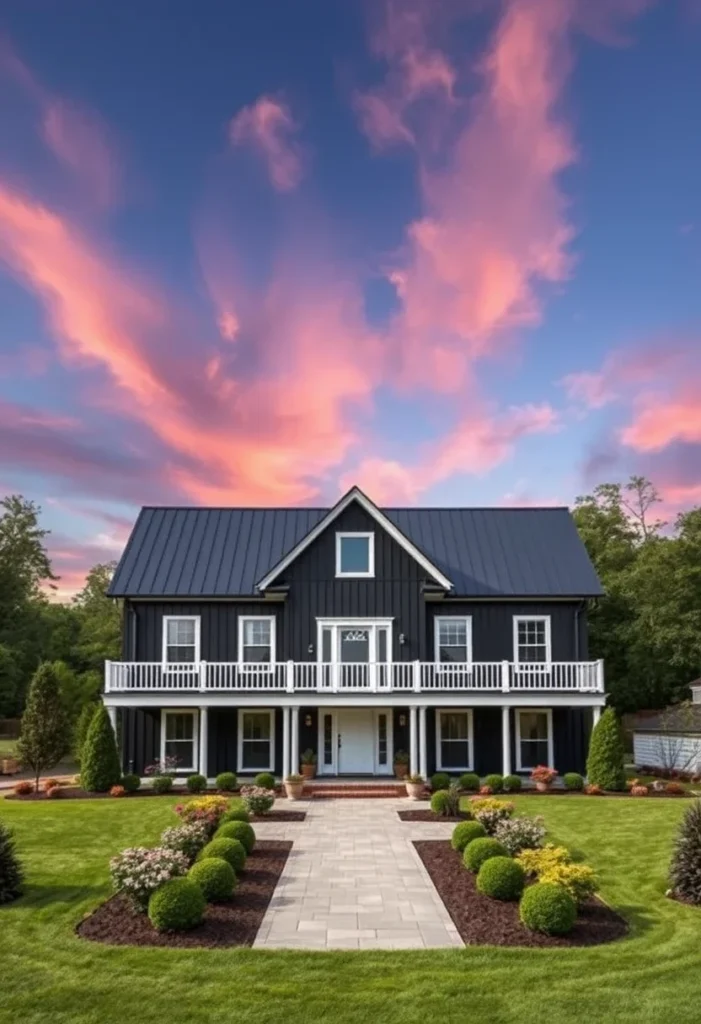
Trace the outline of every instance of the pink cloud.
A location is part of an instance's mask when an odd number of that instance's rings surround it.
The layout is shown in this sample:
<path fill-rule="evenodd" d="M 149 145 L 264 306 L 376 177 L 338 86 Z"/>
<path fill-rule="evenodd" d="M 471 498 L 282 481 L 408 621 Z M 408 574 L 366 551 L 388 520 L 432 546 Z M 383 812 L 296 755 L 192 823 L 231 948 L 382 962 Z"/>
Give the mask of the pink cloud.
<path fill-rule="evenodd" d="M 643 452 L 658 451 L 674 442 L 701 443 L 701 408 L 698 389 L 701 382 L 700 377 L 695 384 L 682 387 L 669 398 L 653 395 L 642 395 L 635 400 L 633 421 L 621 431 L 621 439 L 624 444 Z"/>
<path fill-rule="evenodd" d="M 250 144 L 262 157 L 266 165 L 271 182 L 275 189 L 281 192 L 293 191 L 300 183 L 304 170 L 303 150 L 295 137 L 300 129 L 283 99 L 264 95 L 253 104 L 242 109 L 230 122 L 229 136 L 233 145 Z"/>

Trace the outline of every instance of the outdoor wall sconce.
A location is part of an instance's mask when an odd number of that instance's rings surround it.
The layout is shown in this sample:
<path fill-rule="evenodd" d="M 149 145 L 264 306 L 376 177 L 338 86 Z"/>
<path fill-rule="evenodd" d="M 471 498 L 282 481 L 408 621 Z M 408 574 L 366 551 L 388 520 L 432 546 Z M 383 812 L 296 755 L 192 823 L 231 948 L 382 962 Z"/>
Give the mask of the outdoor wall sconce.
<path fill-rule="evenodd" d="M 399 717 L 399 723 L 400 727 L 404 727 L 406 724 L 406 715 L 404 714 L 400 714 Z"/>
<path fill-rule="evenodd" d="M 312 717 L 310 714 L 306 714 L 305 717 L 305 726 L 307 727 L 311 727 L 312 723 Z"/>
<path fill-rule="evenodd" d="M 314 653 L 314 644 L 310 643 L 307 650 L 310 655 Z"/>
<path fill-rule="evenodd" d="M 399 645 L 402 646 L 405 644 L 406 640 L 404 633 L 400 633 L 398 640 L 399 641 Z"/>

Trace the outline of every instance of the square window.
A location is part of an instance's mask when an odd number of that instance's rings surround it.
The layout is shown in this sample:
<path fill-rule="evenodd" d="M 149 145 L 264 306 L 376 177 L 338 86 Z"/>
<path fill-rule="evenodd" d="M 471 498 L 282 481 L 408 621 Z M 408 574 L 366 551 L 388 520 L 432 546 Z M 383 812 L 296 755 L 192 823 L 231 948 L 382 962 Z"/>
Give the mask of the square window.
<path fill-rule="evenodd" d="M 514 653 L 516 662 L 522 665 L 547 663 L 551 661 L 550 617 L 545 616 L 541 617 L 514 617 Z"/>
<path fill-rule="evenodd" d="M 456 618 L 439 616 L 434 619 L 435 637 L 435 659 L 441 663 L 453 663 L 464 664 L 471 661 L 471 619 L 467 617 Z"/>
<path fill-rule="evenodd" d="M 164 616 L 163 621 L 163 661 L 167 664 L 185 664 L 198 662 L 200 658 L 199 642 L 200 622 L 199 617 L 193 616 L 184 617 Z"/>
<path fill-rule="evenodd" d="M 268 665 L 275 662 L 275 619 L 271 617 L 242 617 L 239 621 L 239 661 L 245 664 L 258 665 Z"/>
<path fill-rule="evenodd" d="M 374 534 L 368 533 L 337 533 L 336 538 L 336 576 L 374 576 Z"/>

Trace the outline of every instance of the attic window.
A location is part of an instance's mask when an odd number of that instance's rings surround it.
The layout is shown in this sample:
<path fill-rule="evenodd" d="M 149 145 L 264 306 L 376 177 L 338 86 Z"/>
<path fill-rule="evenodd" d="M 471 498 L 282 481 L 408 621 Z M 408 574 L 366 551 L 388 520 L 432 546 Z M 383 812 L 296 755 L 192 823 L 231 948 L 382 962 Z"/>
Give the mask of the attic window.
<path fill-rule="evenodd" d="M 336 533 L 336 577 L 374 577 L 374 533 Z"/>

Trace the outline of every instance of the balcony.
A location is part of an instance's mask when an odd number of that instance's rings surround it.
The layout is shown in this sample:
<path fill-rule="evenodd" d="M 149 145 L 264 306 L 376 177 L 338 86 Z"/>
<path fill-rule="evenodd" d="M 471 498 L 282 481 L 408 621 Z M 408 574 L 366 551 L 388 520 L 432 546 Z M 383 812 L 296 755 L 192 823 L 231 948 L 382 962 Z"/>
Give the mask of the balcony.
<path fill-rule="evenodd" d="M 268 665 L 213 662 L 170 664 L 143 662 L 105 662 L 105 693 L 193 692 L 240 693 L 262 692 L 297 693 L 356 693 L 497 692 L 529 692 L 604 693 L 603 660 L 589 662 L 512 663 L 507 661 L 452 664 L 438 664 L 434 662 L 348 663 L 287 662 Z"/>

